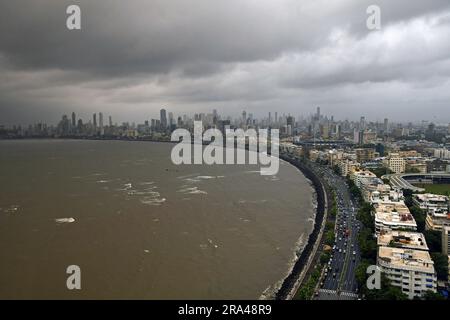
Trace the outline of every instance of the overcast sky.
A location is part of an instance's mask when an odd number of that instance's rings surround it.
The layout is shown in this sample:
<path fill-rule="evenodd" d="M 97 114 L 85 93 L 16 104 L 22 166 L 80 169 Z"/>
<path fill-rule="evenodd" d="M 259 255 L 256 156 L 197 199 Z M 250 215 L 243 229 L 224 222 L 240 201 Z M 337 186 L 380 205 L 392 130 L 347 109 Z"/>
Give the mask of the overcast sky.
<path fill-rule="evenodd" d="M 88 0 L 84 1 L 46 0 L 0 0 L 0 124 L 27 123 L 41 121 L 53 123 L 73 110 L 86 121 L 94 111 L 113 116 L 113 121 L 142 121 L 158 117 L 160 107 L 179 115 L 216 110 L 225 115 L 237 115 L 243 110 L 263 117 L 270 111 L 295 115 L 309 115 L 319 105 L 324 113 L 332 114 L 339 119 L 356 119 L 364 114 L 368 120 L 381 121 L 385 118 L 407 121 L 429 120 L 439 123 L 450 123 L 450 0 L 234 0 Z M 83 30 L 69 31 L 66 27 L 66 7 L 71 4 L 79 4 L 82 13 L 81 24 Z M 382 30 L 368 31 L 366 9 L 371 3 L 381 6 Z"/>

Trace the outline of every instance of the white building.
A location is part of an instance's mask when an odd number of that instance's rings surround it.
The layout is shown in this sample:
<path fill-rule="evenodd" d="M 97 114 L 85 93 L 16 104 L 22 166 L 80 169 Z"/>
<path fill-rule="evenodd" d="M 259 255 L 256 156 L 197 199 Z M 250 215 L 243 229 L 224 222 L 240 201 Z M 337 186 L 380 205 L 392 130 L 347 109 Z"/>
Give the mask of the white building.
<path fill-rule="evenodd" d="M 431 213 L 435 212 L 440 213 L 447 213 L 449 210 L 449 199 L 447 196 L 431 194 L 427 193 L 428 194 L 415 194 L 413 199 L 414 203 L 427 213 Z"/>
<path fill-rule="evenodd" d="M 378 179 L 376 175 L 370 171 L 368 170 L 363 170 L 359 171 L 355 171 L 350 174 L 350 178 L 358 188 L 361 188 L 362 184 L 363 180 L 364 181 L 368 182 L 368 180 L 374 181 L 372 180 L 377 179 Z M 378 182 L 380 181 L 376 180 L 374 180 Z"/>
<path fill-rule="evenodd" d="M 425 211 L 427 216 L 426 219 L 426 230 L 432 230 L 440 231 L 446 226 L 450 226 L 449 199 L 447 196 L 430 194 L 418 194 L 414 196 L 414 200 L 415 204 Z"/>
<path fill-rule="evenodd" d="M 437 292 L 437 278 L 434 267 L 434 263 L 427 251 L 388 247 L 379 247 L 378 254 L 377 265 L 390 281 L 393 286 L 400 287 L 403 293 L 407 295 L 411 299 L 422 296 L 427 291 Z"/>
<path fill-rule="evenodd" d="M 382 231 L 399 230 L 408 230 L 413 231 L 417 230 L 417 226 L 416 222 L 414 218 L 411 214 L 407 206 L 402 202 L 381 202 L 374 204 L 375 216 L 375 231 L 378 236 Z"/>
<path fill-rule="evenodd" d="M 438 149 L 434 149 L 434 157 L 440 159 L 450 159 L 450 150 L 444 148 L 440 148 Z"/>
<path fill-rule="evenodd" d="M 378 185 L 376 190 L 372 192 L 371 193 L 369 201 L 371 204 L 387 202 L 400 202 L 404 201 L 404 196 L 403 191 L 399 188 L 393 188 L 389 185 L 385 184 L 381 185 Z"/>

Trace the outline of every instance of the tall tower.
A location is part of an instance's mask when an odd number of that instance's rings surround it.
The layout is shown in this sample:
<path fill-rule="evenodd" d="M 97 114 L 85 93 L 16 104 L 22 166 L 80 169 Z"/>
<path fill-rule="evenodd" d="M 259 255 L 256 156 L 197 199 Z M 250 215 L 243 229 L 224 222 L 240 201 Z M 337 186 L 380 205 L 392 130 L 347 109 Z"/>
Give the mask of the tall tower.
<path fill-rule="evenodd" d="M 93 125 L 95 129 L 97 126 L 97 122 L 96 113 L 94 113 L 93 116 Z"/>
<path fill-rule="evenodd" d="M 175 123 L 174 120 L 174 116 L 172 112 L 169 112 L 169 127 L 172 128 L 172 127 Z"/>
<path fill-rule="evenodd" d="M 99 114 L 99 126 L 101 130 L 103 127 L 103 114 L 101 111 Z"/>
<path fill-rule="evenodd" d="M 109 116 L 109 126 L 112 127 L 112 118 L 113 117 Z"/>
<path fill-rule="evenodd" d="M 161 109 L 160 112 L 160 121 L 161 127 L 164 131 L 167 127 L 167 118 L 166 111 L 165 109 Z"/>
<path fill-rule="evenodd" d="M 72 112 L 72 127 L 75 128 L 76 126 L 76 117 L 75 112 Z"/>
<path fill-rule="evenodd" d="M 366 123 L 365 121 L 365 117 L 363 116 L 361 116 L 360 121 L 360 125 L 359 129 L 361 130 L 365 130 Z"/>

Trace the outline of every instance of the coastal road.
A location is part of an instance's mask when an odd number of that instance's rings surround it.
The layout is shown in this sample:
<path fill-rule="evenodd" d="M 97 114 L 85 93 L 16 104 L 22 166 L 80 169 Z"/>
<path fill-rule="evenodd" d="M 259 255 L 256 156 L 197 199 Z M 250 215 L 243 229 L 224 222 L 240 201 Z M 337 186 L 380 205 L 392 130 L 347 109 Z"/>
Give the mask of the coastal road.
<path fill-rule="evenodd" d="M 335 191 L 336 195 L 338 213 L 336 219 L 336 227 L 335 232 L 336 236 L 331 258 L 328 265 L 324 279 L 320 285 L 320 289 L 315 298 L 319 300 L 342 300 L 355 299 L 358 297 L 357 284 L 355 277 L 355 271 L 360 261 L 360 253 L 357 239 L 361 224 L 356 218 L 358 207 L 351 195 L 347 184 L 344 178 L 335 174 L 330 168 L 323 166 L 313 164 L 314 169 L 327 183 L 331 189 Z"/>

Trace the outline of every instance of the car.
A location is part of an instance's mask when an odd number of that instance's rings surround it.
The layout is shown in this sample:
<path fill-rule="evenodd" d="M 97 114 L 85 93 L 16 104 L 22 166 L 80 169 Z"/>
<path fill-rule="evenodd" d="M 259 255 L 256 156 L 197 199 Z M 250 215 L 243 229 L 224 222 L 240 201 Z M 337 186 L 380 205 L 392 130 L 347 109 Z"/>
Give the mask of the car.
<path fill-rule="evenodd" d="M 343 252 L 342 251 L 342 249 L 339 249 L 339 253 Z"/>
<path fill-rule="evenodd" d="M 353 251 L 353 255 L 356 255 L 356 251 Z"/>
<path fill-rule="evenodd" d="M 333 273 L 333 278 L 337 277 L 336 276 L 336 273 Z"/>

